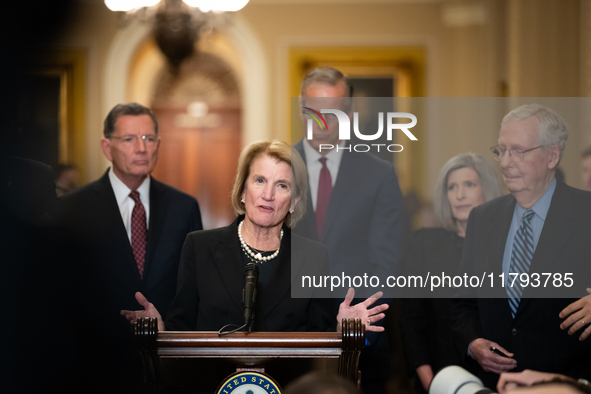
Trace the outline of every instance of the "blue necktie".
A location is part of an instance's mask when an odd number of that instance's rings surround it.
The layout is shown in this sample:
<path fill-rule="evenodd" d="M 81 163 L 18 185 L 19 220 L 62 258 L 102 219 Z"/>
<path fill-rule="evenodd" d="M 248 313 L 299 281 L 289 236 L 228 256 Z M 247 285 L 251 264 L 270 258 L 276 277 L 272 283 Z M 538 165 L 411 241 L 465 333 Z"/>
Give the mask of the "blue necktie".
<path fill-rule="evenodd" d="M 528 209 L 524 213 L 521 225 L 515 235 L 512 252 L 509 273 L 515 273 L 519 275 L 513 280 L 514 276 L 509 275 L 508 280 L 507 293 L 509 297 L 508 301 L 514 318 L 518 308 L 523 290 L 520 279 L 520 274 L 529 272 L 530 266 L 534 251 L 533 232 L 530 220 L 535 214 L 534 210 Z M 513 283 L 512 287 L 509 285 Z"/>

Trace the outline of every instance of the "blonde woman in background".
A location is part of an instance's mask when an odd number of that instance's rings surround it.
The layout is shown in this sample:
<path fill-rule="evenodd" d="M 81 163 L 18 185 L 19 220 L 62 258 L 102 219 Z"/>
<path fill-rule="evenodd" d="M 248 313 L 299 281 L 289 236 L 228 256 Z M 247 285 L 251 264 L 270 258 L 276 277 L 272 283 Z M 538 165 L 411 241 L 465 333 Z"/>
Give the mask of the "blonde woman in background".
<path fill-rule="evenodd" d="M 434 202 L 435 213 L 443 227 L 435 228 L 422 228 L 412 234 L 408 243 L 402 260 L 403 268 L 412 266 L 415 273 L 418 268 L 423 272 L 443 272 L 451 276 L 456 274 L 460 264 L 465 234 L 469 215 L 472 208 L 501 195 L 495 170 L 479 155 L 472 153 L 465 153 L 453 157 L 444 165 L 439 174 Z M 448 365 L 462 365 L 462 359 L 453 343 L 451 327 L 449 298 L 425 298 L 423 299 L 404 299 L 402 305 L 401 326 L 406 360 L 410 371 L 418 377 L 417 388 L 418 392 L 426 392 L 436 371 Z"/>

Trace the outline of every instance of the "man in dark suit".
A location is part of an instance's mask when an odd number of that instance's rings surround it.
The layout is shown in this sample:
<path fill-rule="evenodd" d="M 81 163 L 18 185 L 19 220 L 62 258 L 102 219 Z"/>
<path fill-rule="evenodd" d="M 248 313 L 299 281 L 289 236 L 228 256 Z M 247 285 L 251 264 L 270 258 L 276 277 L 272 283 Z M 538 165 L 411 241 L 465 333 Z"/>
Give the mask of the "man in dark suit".
<path fill-rule="evenodd" d="M 112 166 L 100 179 L 62 198 L 63 222 L 74 251 L 72 258 L 74 281 L 78 286 L 77 293 L 80 306 L 79 325 L 83 343 L 90 341 L 93 349 L 103 356 L 88 358 L 97 369 L 84 371 L 99 381 L 117 380 L 117 374 L 126 375 L 126 369 L 134 365 L 134 355 L 128 322 L 120 314 L 121 309 L 137 309 L 135 293 L 139 291 L 146 295 L 162 314 L 164 318 L 175 294 L 180 254 L 185 237 L 190 232 L 202 229 L 199 207 L 195 198 L 155 180 L 150 175 L 156 163 L 160 141 L 156 116 L 147 108 L 135 103 L 117 105 L 110 112 L 104 122 L 104 137 L 101 141 L 101 148 Z M 97 377 L 103 373 L 107 375 L 105 379 Z M 90 349 L 80 349 L 86 353 Z"/>
<path fill-rule="evenodd" d="M 575 288 L 584 296 L 586 283 L 580 281 L 582 269 L 591 262 L 591 193 L 574 189 L 555 179 L 555 171 L 563 153 L 568 131 L 563 119 L 548 109 L 534 103 L 514 109 L 503 119 L 497 146 L 491 149 L 499 161 L 504 180 L 511 194 L 498 198 L 473 209 L 469 218 L 460 272 L 493 272 L 495 278 L 504 273 L 505 288 L 497 282 L 494 289 L 460 289 L 458 298 L 454 299 L 454 330 L 460 351 L 468 358 L 474 359 L 481 367 L 479 375 L 488 387 L 494 388 L 501 372 L 529 369 L 566 374 L 575 377 L 589 376 L 588 341 L 579 342 L 579 335 L 570 335 L 561 328 L 560 312 L 573 302 L 572 298 L 548 298 L 552 292 L 549 288 L 526 286 L 515 283 L 511 284 L 509 273 L 527 275 L 531 281 L 544 272 L 560 274 L 565 282 L 565 273 L 573 273 Z M 506 357 L 492 351 L 492 346 L 504 353 Z"/>
<path fill-rule="evenodd" d="M 322 128 L 313 122 L 313 138 L 300 140 L 295 146 L 305 162 L 308 172 L 309 190 L 308 195 L 309 207 L 301 222 L 293 229 L 294 233 L 322 242 L 328 250 L 331 275 L 361 276 L 365 274 L 378 276 L 383 284 L 388 276 L 394 274 L 398 260 L 402 218 L 402 197 L 393 165 L 369 153 L 358 153 L 346 149 L 346 142 L 339 140 L 337 117 L 325 115 L 328 127 Z M 303 79 L 301 94 L 302 106 L 316 110 L 325 109 L 339 109 L 350 115 L 351 111 L 350 87 L 347 78 L 338 70 L 331 68 L 321 68 L 309 71 Z M 371 333 L 368 337 L 368 345 L 362 353 L 361 368 L 363 390 L 369 394 L 384 392 L 384 386 L 390 370 L 387 336 Z M 357 289 L 358 297 L 372 296 L 376 289 Z M 320 149 L 320 144 L 332 145 L 341 149 Z M 305 128 L 307 118 L 302 114 Z"/>

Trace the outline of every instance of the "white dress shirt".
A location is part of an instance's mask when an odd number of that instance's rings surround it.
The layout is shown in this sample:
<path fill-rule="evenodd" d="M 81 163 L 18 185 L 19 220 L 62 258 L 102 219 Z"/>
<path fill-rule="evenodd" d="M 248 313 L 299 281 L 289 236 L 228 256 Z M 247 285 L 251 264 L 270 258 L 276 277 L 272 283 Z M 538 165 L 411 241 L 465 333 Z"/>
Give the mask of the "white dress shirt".
<path fill-rule="evenodd" d="M 135 202 L 129 195 L 132 190 L 127 187 L 113 172 L 112 168 L 110 168 L 108 173 L 109 179 L 115 195 L 120 212 L 130 243 L 131 243 L 131 217 Z M 140 200 L 144 207 L 146 214 L 146 228 L 148 230 L 150 210 L 150 194 L 149 196 L 151 178 L 148 176 L 137 190 L 140 195 Z"/>
<path fill-rule="evenodd" d="M 337 152 L 336 148 L 331 150 L 325 155 L 321 155 L 318 151 L 311 147 L 306 139 L 304 139 L 303 144 L 304 151 L 306 158 L 306 164 L 313 208 L 315 212 L 316 210 L 319 178 L 322 167 L 322 163 L 318 160 L 323 157 L 327 158 L 326 164 L 331 176 L 332 186 L 334 187 L 338 174 L 339 168 L 343 153 L 343 149 Z M 338 147 L 344 146 L 344 140 Z"/>

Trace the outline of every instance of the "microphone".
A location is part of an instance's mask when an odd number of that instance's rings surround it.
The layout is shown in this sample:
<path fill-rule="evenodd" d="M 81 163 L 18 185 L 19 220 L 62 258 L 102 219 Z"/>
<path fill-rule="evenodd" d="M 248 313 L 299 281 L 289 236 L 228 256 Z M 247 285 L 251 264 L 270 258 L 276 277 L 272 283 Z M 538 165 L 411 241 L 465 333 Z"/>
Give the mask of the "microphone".
<path fill-rule="evenodd" d="M 248 263 L 245 268 L 244 279 L 245 277 L 245 287 L 243 291 L 243 301 L 244 309 L 245 325 L 250 333 L 254 325 L 254 310 L 256 298 L 256 287 L 259 275 L 259 267 L 254 263 Z"/>

